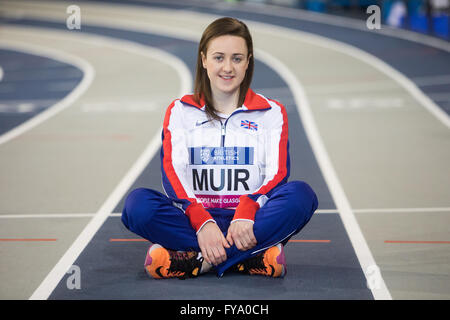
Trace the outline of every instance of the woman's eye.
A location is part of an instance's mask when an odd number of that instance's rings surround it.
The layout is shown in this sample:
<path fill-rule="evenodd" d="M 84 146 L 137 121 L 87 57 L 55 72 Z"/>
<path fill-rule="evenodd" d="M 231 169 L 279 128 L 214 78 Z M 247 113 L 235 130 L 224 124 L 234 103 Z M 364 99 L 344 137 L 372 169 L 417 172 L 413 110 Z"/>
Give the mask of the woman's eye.
<path fill-rule="evenodd" d="M 239 63 L 243 60 L 242 59 L 241 57 L 234 57 L 232 58 L 233 62 L 238 63 Z M 222 62 L 224 59 L 224 57 L 222 56 L 215 56 L 214 59 L 219 62 Z"/>

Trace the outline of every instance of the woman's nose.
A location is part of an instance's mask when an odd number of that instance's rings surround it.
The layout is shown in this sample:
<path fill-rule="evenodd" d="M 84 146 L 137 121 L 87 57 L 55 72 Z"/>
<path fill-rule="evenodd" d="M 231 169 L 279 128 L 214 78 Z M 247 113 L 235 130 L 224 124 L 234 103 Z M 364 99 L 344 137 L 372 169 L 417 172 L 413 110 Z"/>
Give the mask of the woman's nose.
<path fill-rule="evenodd" d="M 231 72 L 232 70 L 232 61 L 230 59 L 226 59 L 224 62 L 223 69 L 223 71 L 227 72 Z"/>

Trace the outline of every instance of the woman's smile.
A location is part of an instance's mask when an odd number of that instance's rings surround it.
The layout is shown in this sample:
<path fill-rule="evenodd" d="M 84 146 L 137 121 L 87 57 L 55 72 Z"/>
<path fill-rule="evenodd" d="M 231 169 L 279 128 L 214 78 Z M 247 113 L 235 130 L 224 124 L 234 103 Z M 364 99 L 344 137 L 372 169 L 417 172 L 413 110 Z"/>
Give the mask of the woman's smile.
<path fill-rule="evenodd" d="M 219 77 L 227 81 L 229 81 L 233 79 L 235 77 L 233 76 L 219 75 Z"/>
<path fill-rule="evenodd" d="M 220 77 L 224 83 L 228 85 L 232 83 L 233 79 L 235 79 L 235 76 L 225 75 L 219 75 L 219 79 Z"/>

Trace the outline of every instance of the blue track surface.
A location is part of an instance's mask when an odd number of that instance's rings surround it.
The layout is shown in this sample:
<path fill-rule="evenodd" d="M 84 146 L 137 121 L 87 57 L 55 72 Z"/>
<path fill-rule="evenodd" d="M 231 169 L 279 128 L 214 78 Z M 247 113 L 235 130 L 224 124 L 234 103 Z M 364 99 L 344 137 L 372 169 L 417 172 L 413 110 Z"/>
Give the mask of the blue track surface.
<path fill-rule="evenodd" d="M 0 64 L 4 73 L 2 81 L 0 81 L 0 135 L 12 129 L 31 118 L 42 111 L 50 107 L 62 99 L 74 89 L 80 82 L 83 76 L 82 71 L 71 65 L 47 58 L 22 52 L 0 49 Z"/>

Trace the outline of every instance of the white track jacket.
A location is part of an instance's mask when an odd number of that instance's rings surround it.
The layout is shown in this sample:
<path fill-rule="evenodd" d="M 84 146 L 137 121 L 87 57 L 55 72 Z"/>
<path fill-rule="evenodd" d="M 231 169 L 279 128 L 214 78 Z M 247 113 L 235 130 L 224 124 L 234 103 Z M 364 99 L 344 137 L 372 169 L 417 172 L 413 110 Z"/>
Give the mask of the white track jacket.
<path fill-rule="evenodd" d="M 249 89 L 242 107 L 237 109 L 230 115 L 221 115 L 222 121 L 208 120 L 203 101 L 200 106 L 194 100 L 192 95 L 187 95 L 172 102 L 166 112 L 163 126 L 161 156 L 162 182 L 166 193 L 176 206 L 183 210 L 190 220 L 192 226 L 198 232 L 207 221 L 213 220 L 206 208 L 215 208 L 236 209 L 233 220 L 244 219 L 254 221 L 255 212 L 263 206 L 273 189 L 280 184 L 286 183 L 289 175 L 288 126 L 287 114 L 284 106 Z"/>

